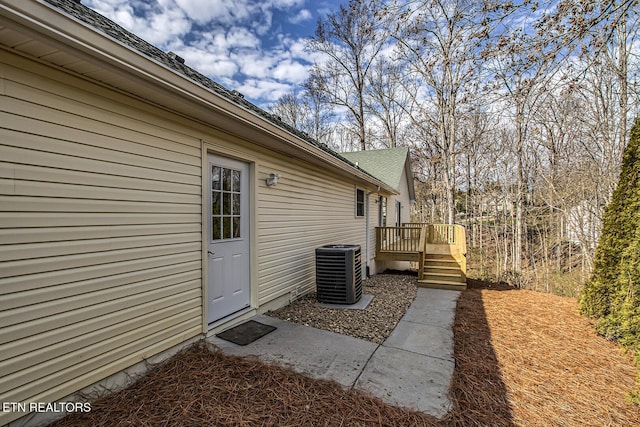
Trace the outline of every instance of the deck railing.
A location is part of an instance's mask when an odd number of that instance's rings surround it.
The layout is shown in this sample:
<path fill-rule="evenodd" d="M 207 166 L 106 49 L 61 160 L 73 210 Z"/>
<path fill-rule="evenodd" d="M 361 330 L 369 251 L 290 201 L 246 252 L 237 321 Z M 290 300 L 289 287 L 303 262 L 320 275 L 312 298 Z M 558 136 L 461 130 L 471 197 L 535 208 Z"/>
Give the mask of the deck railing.
<path fill-rule="evenodd" d="M 419 253 L 425 251 L 425 244 L 438 244 L 453 245 L 457 248 L 457 253 L 466 254 L 466 236 L 464 226 L 455 224 L 403 223 L 402 227 L 376 227 L 376 255 L 386 252 L 405 253 Z"/>
<path fill-rule="evenodd" d="M 428 243 L 435 244 L 455 244 L 455 225 L 449 224 L 430 224 L 428 227 Z"/>
<path fill-rule="evenodd" d="M 459 253 L 466 253 L 466 234 L 463 226 L 454 224 L 428 224 L 428 238 L 427 243 L 436 244 L 446 244 L 455 245 L 458 249 Z"/>
<path fill-rule="evenodd" d="M 376 227 L 376 253 L 385 252 L 413 252 L 417 253 L 421 251 L 420 241 L 420 237 L 423 227 L 417 226 L 405 226 L 403 227 Z"/>

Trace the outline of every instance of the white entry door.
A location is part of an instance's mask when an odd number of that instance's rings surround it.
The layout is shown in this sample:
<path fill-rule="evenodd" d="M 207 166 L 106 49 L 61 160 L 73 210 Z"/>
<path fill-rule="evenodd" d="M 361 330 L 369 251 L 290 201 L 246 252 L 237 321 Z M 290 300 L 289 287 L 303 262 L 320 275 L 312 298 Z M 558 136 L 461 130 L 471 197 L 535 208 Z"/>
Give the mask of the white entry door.
<path fill-rule="evenodd" d="M 245 308 L 250 305 L 250 244 L 249 167 L 248 163 L 208 154 L 209 191 L 208 210 L 208 322 L 212 323 Z"/>

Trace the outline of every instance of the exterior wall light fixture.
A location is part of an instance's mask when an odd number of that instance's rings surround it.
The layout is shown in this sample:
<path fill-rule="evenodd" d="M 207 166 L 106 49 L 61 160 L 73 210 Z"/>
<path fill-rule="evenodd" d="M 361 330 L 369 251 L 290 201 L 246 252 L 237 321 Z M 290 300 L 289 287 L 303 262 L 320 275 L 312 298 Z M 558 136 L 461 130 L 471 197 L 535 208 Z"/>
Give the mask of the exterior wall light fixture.
<path fill-rule="evenodd" d="M 275 186 L 277 185 L 278 181 L 282 176 L 280 174 L 272 173 L 266 178 L 266 185 L 270 187 Z"/>

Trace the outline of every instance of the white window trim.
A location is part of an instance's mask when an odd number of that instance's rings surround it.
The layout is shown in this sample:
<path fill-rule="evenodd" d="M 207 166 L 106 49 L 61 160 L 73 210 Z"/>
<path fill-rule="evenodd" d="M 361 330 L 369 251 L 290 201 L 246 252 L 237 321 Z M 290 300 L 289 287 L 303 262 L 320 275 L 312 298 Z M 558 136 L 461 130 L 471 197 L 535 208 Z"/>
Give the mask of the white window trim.
<path fill-rule="evenodd" d="M 355 218 L 365 218 L 366 214 L 366 198 L 367 196 L 365 190 L 361 188 L 357 187 L 355 188 L 354 197 L 354 214 Z M 358 209 L 359 205 L 358 198 L 358 192 L 362 192 L 362 215 L 358 215 Z"/>

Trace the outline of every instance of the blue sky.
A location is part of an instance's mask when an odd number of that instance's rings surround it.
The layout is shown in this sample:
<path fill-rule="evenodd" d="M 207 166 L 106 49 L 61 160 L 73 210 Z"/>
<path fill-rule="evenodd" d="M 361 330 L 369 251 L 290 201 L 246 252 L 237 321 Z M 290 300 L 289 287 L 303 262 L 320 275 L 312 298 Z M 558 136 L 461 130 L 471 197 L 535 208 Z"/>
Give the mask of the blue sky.
<path fill-rule="evenodd" d="M 306 80 L 312 63 L 322 58 L 305 51 L 305 39 L 314 34 L 318 18 L 338 9 L 341 0 L 101 0 L 83 0 L 83 4 L 111 19 L 164 51 L 172 51 L 185 59 L 185 63 L 231 90 L 237 90 L 254 103 L 265 107 Z"/>

